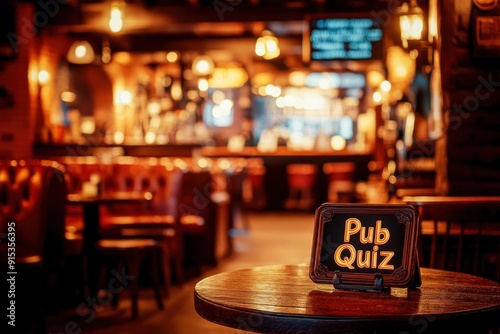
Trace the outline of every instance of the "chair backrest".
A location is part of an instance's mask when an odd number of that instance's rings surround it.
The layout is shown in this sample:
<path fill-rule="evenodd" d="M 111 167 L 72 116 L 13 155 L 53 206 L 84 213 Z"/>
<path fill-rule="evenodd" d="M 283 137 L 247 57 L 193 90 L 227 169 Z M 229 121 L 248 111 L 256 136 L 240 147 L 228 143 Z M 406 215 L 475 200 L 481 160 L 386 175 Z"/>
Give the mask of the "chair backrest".
<path fill-rule="evenodd" d="M 101 189 L 102 193 L 125 192 L 150 192 L 153 196 L 152 200 L 143 203 L 131 204 L 114 203 L 106 206 L 107 212 L 120 215 L 153 214 L 165 214 L 174 215 L 176 211 L 177 207 L 178 194 L 183 172 L 171 164 L 163 164 L 157 159 L 153 160 L 149 159 L 142 159 L 130 157 L 123 157 L 120 161 L 104 163 L 100 163 L 97 161 L 66 161 L 71 180 L 77 180 L 70 183 L 78 184 L 89 181 L 91 173 L 96 173 L 100 175 Z M 82 192 L 81 187 L 73 187 L 71 192 Z"/>
<path fill-rule="evenodd" d="M 420 223 L 420 236 L 419 245 L 420 261 L 423 266 L 471 273 L 500 281 L 500 197 L 459 197 L 437 196 L 403 196 L 403 201 L 418 207 Z"/>
<path fill-rule="evenodd" d="M 64 249 L 64 227 L 66 196 L 66 180 L 65 169 L 59 164 L 53 161 L 43 160 L 11 160 L 7 161 L 0 161 L 0 219 L 2 238 L 8 231 L 9 225 L 15 225 L 16 256 L 39 256 L 46 266 L 60 266 L 63 259 Z M 7 244 L 2 239 L 1 248 Z"/>
<path fill-rule="evenodd" d="M 177 212 L 178 216 L 191 215 L 201 216 L 205 218 L 210 218 L 212 209 L 211 204 L 211 195 L 213 188 L 213 181 L 211 173 L 207 170 L 197 171 L 188 170 L 183 173 L 182 177 L 181 186 L 179 192 L 177 207 Z"/>
<path fill-rule="evenodd" d="M 150 204 L 152 212 L 156 214 L 166 214 L 175 217 L 177 213 L 178 202 L 182 184 L 182 180 L 184 172 L 177 168 L 169 166 L 157 165 L 150 172 L 149 176 L 150 180 L 144 184 L 151 182 L 155 185 L 149 191 L 153 191 L 153 198 Z"/>

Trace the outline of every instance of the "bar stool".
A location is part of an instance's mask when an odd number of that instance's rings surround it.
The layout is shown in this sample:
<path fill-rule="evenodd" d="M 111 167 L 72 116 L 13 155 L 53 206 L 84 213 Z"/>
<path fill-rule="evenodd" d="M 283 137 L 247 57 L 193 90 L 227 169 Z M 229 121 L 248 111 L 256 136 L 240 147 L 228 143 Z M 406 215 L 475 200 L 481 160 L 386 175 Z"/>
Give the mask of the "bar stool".
<path fill-rule="evenodd" d="M 97 242 L 96 249 L 98 253 L 108 259 L 114 259 L 118 261 L 118 275 L 122 275 L 123 264 L 128 268 L 127 275 L 130 275 L 130 291 L 132 302 L 132 314 L 133 318 L 137 318 L 138 314 L 138 284 L 141 261 L 149 259 L 151 263 L 151 272 L 158 309 L 163 310 L 163 301 L 161 295 L 160 279 L 159 275 L 158 266 L 159 262 L 158 257 L 161 251 L 159 244 L 154 239 L 103 239 Z M 118 294 L 117 291 L 110 291 L 113 295 L 113 302 L 116 307 Z M 101 271 L 101 280 L 103 279 L 104 273 Z M 126 281 L 123 287 L 129 285 Z"/>
<path fill-rule="evenodd" d="M 245 202 L 245 206 L 252 209 L 263 209 L 266 205 L 266 197 L 264 185 L 264 180 L 266 172 L 266 167 L 264 166 L 264 162 L 262 158 L 248 158 L 248 164 L 246 170 L 246 178 L 243 185 L 243 198 Z"/>
<path fill-rule="evenodd" d="M 315 205 L 315 199 L 313 193 L 313 187 L 315 186 L 317 171 L 317 166 L 313 164 L 289 164 L 286 168 L 289 190 L 289 194 L 288 198 L 285 202 L 285 207 L 291 209 L 309 209 Z"/>
<path fill-rule="evenodd" d="M 323 171 L 328 177 L 328 202 L 346 203 L 355 202 L 355 189 L 354 174 L 356 167 L 355 163 L 351 162 L 331 162 L 323 164 Z"/>

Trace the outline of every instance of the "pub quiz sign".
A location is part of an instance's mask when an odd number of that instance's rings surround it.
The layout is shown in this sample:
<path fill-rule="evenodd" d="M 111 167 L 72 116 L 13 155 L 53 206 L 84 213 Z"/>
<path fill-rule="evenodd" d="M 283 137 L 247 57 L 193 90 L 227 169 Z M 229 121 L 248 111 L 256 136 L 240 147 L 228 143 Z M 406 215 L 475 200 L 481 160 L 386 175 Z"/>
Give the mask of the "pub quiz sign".
<path fill-rule="evenodd" d="M 384 291 L 391 287 L 419 287 L 421 282 L 416 250 L 418 214 L 414 207 L 408 205 L 339 204 L 325 203 L 316 210 L 314 236 L 309 275 L 312 280 L 317 283 L 332 283 L 336 289 L 370 290 Z"/>

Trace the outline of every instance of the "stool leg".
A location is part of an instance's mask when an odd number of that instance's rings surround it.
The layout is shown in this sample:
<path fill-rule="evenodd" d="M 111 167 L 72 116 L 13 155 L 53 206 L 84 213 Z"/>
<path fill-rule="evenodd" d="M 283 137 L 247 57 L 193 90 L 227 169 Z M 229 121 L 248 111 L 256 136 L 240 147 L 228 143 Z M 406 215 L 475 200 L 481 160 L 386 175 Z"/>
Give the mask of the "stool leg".
<path fill-rule="evenodd" d="M 119 300 L 119 293 L 115 292 L 112 297 L 112 306 L 115 308 L 117 308 Z M 121 260 L 117 262 L 117 267 L 116 267 L 118 272 L 121 273 L 124 266 L 123 260 L 122 262 Z"/>
<path fill-rule="evenodd" d="M 138 279 L 140 263 L 140 258 L 138 257 L 133 257 L 128 263 L 129 271 L 129 275 L 134 276 L 134 279 L 131 281 L 130 290 L 132 305 L 132 314 L 133 318 L 137 318 L 138 314 Z"/>
<path fill-rule="evenodd" d="M 104 289 L 106 286 L 106 284 L 110 278 L 109 273 L 110 268 L 116 268 L 118 272 L 121 272 L 121 268 L 123 265 L 123 263 L 112 256 L 103 256 L 103 258 L 100 262 L 98 274 L 98 287 L 96 296 L 100 293 L 100 289 Z M 113 308 L 117 308 L 118 302 L 118 293 L 112 291 L 111 296 L 111 304 Z"/>
<path fill-rule="evenodd" d="M 153 255 L 151 261 L 151 272 L 154 286 L 156 301 L 157 299 L 157 305 L 160 310 L 164 309 L 163 308 L 163 302 L 161 294 L 161 289 L 159 276 L 158 259 L 158 258 L 161 253 L 161 248 L 159 249 L 153 249 L 152 254 Z"/>
<path fill-rule="evenodd" d="M 170 260 L 169 262 L 170 256 L 168 246 L 165 241 L 163 241 L 160 246 L 158 257 L 158 265 L 161 270 L 162 276 L 163 274 L 165 293 L 165 297 L 168 298 L 170 294 L 171 284 L 171 277 Z"/>
<path fill-rule="evenodd" d="M 176 278 L 180 286 L 182 286 L 184 278 L 184 269 L 183 265 L 184 259 L 183 255 L 184 249 L 184 237 L 181 230 L 176 228 L 176 236 L 171 240 L 170 240 L 175 248 L 175 253 L 173 258 L 175 269 Z M 170 263 L 170 258 L 169 261 Z"/>

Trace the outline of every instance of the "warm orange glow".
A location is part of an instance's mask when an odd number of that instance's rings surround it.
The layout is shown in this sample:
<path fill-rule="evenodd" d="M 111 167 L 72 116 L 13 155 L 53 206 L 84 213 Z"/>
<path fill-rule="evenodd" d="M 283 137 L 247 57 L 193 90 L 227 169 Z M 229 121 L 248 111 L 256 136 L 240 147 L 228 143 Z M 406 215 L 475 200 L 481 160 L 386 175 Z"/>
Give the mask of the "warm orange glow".
<path fill-rule="evenodd" d="M 88 64 L 93 62 L 95 57 L 94 51 L 92 47 L 88 41 L 75 41 L 71 46 L 68 52 L 67 57 L 68 62 L 78 64 Z"/>
<path fill-rule="evenodd" d="M 404 2 L 399 10 L 400 18 L 400 25 L 401 37 L 404 48 L 408 47 L 408 40 L 417 40 L 421 39 L 424 25 L 424 20 L 423 11 L 418 5 L 416 0 L 411 0 L 410 4 Z"/>
<path fill-rule="evenodd" d="M 46 70 L 42 70 L 38 72 L 38 81 L 40 85 L 44 85 L 45 84 L 49 81 L 50 77 L 50 75 L 48 71 Z"/>
<path fill-rule="evenodd" d="M 116 104 L 119 105 L 130 105 L 132 102 L 132 94 L 128 91 L 124 91 L 126 90 L 118 92 L 116 99 Z"/>
<path fill-rule="evenodd" d="M 205 92 L 208 90 L 209 86 L 208 81 L 206 79 L 202 78 L 198 80 L 198 87 L 200 91 Z"/>
<path fill-rule="evenodd" d="M 167 61 L 172 63 L 177 61 L 178 59 L 178 55 L 177 53 L 172 51 L 173 52 L 169 52 L 166 56 Z"/>
<path fill-rule="evenodd" d="M 216 68 L 214 69 L 212 75 L 208 81 L 209 87 L 214 88 L 238 88 L 243 86 L 247 82 L 248 78 L 247 74 L 243 68 L 238 67 L 234 66 L 236 67 Z"/>
<path fill-rule="evenodd" d="M 381 89 L 385 92 L 389 92 L 391 90 L 392 86 L 390 82 L 386 80 L 384 80 L 381 84 Z"/>
<path fill-rule="evenodd" d="M 346 141 L 343 137 L 339 136 L 333 136 L 331 139 L 331 145 L 332 149 L 338 151 L 343 150 L 346 146 Z"/>
<path fill-rule="evenodd" d="M 209 56 L 205 55 L 200 55 L 202 56 L 198 56 L 193 60 L 192 69 L 192 70 L 195 75 L 202 76 L 206 76 L 211 74 L 214 70 L 214 65 L 213 61 Z"/>
<path fill-rule="evenodd" d="M 299 87 L 304 86 L 306 81 L 307 73 L 306 73 L 302 71 L 294 71 L 289 74 L 288 79 L 290 85 Z"/>
<path fill-rule="evenodd" d="M 386 60 L 388 76 L 388 80 L 392 86 L 390 94 L 392 98 L 397 99 L 396 93 L 399 91 L 406 92 L 413 79 L 415 72 L 415 62 L 405 50 L 396 46 L 388 47 L 387 54 L 387 60 Z"/>
<path fill-rule="evenodd" d="M 367 82 L 370 87 L 374 87 L 375 88 L 379 86 L 384 80 L 384 74 L 379 71 L 375 70 L 372 70 L 367 73 Z"/>
<path fill-rule="evenodd" d="M 278 44 L 278 39 L 274 36 L 272 32 L 266 30 L 262 33 L 262 37 L 258 38 L 255 47 L 255 51 L 256 55 L 260 56 L 267 60 L 277 58 L 280 54 L 280 50 Z"/>
<path fill-rule="evenodd" d="M 76 94 L 73 92 L 67 91 L 65 91 L 61 93 L 61 100 L 68 103 L 72 103 L 75 102 L 76 98 Z"/>
<path fill-rule="evenodd" d="M 111 31 L 115 33 L 121 31 L 123 26 L 122 13 L 119 2 L 113 2 L 111 6 L 110 13 L 110 17 L 109 26 Z"/>

